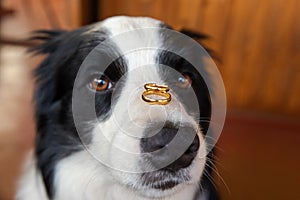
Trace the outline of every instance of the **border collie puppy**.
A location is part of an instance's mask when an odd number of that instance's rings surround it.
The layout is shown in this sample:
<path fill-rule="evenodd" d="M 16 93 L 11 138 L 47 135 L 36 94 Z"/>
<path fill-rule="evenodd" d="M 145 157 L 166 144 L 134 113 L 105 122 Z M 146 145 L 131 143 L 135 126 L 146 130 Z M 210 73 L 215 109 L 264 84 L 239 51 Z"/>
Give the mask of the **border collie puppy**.
<path fill-rule="evenodd" d="M 36 81 L 35 101 L 37 136 L 34 150 L 29 155 L 17 192 L 16 199 L 21 200 L 118 200 L 122 199 L 135 200 L 151 200 L 155 199 L 176 200 L 217 200 L 218 196 L 211 180 L 213 154 L 205 139 L 209 128 L 212 110 L 211 97 L 208 87 L 204 78 L 187 59 L 169 48 L 174 44 L 179 52 L 189 54 L 190 45 L 164 33 L 173 30 L 161 21 L 145 17 L 129 17 L 121 16 L 110 18 L 95 24 L 72 31 L 37 31 L 34 38 L 44 41 L 33 49 L 35 52 L 48 55 L 35 71 Z M 142 97 L 145 91 L 145 84 L 156 83 L 158 88 L 151 89 L 154 94 L 147 96 L 157 103 L 161 93 L 167 93 L 171 98 L 164 104 L 147 102 Z M 162 91 L 163 86 L 170 89 Z"/>

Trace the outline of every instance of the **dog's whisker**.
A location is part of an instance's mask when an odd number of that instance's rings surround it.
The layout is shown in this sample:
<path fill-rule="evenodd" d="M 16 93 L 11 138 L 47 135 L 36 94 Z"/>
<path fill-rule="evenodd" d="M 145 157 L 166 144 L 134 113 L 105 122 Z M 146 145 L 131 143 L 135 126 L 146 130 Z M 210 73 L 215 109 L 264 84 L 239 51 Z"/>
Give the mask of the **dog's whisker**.
<path fill-rule="evenodd" d="M 214 188 L 217 188 L 217 186 L 213 178 L 210 174 L 205 168 L 203 172 L 203 173 L 205 177 L 208 177 L 206 178 L 210 181 Z"/>
<path fill-rule="evenodd" d="M 213 169 L 213 171 L 219 178 L 225 187 L 229 194 L 231 194 L 231 192 L 223 177 L 221 176 L 214 162 L 215 161 L 212 161 L 209 157 L 207 160 L 209 164 L 206 165 L 209 167 L 212 171 Z"/>

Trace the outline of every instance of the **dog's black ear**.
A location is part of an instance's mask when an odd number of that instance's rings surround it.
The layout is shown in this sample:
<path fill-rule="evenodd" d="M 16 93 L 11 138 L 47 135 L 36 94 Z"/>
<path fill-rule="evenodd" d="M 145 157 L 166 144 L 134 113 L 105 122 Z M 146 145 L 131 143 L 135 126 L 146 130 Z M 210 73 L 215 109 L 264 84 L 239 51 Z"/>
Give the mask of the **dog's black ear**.
<path fill-rule="evenodd" d="M 180 32 L 196 40 L 202 40 L 209 39 L 209 36 L 205 34 L 201 33 L 186 29 L 184 29 L 184 28 L 180 30 Z"/>
<path fill-rule="evenodd" d="M 67 31 L 61 30 L 40 30 L 38 31 L 34 31 L 29 39 L 33 43 L 32 47 L 29 48 L 29 52 L 36 54 L 48 54 L 46 58 L 40 63 L 38 67 L 34 69 L 33 73 L 36 80 L 36 88 L 34 98 L 36 105 L 36 113 L 37 117 L 41 116 L 41 113 L 46 112 L 50 109 L 55 97 L 57 93 L 55 75 L 59 65 L 60 65 L 61 57 L 66 55 L 59 49 L 62 48 L 63 44 L 67 37 Z"/>
<path fill-rule="evenodd" d="M 63 36 L 63 35 L 68 32 L 64 30 L 39 30 L 33 32 L 31 37 L 28 40 L 34 42 L 34 46 L 29 49 L 30 52 L 40 53 L 43 54 L 52 53 L 58 48 L 64 37 Z"/>
<path fill-rule="evenodd" d="M 212 38 L 209 35 L 202 33 L 183 28 L 178 32 L 180 32 L 192 38 L 198 42 L 209 54 L 212 58 L 218 61 L 220 61 L 219 57 L 218 57 L 214 51 L 205 44 L 204 43 L 205 40 L 208 40 Z"/>

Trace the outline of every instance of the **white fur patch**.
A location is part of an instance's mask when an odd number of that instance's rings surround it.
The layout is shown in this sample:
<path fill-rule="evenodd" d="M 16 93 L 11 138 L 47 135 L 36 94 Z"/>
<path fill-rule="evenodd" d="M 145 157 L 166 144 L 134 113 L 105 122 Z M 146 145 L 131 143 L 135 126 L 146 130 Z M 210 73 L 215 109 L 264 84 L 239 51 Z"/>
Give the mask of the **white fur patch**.
<path fill-rule="evenodd" d="M 43 181 L 40 172 L 37 170 L 36 165 L 36 161 L 34 157 L 33 151 L 30 151 L 26 159 L 25 166 L 24 164 L 23 174 L 18 183 L 18 189 L 16 195 L 16 200 L 48 200 L 45 190 Z"/>
<path fill-rule="evenodd" d="M 69 199 L 76 200 L 83 200 L 81 199 L 94 200 L 102 199 L 109 200 L 116 200 L 123 199 L 138 200 L 161 199 L 167 200 L 182 199 L 192 199 L 198 188 L 198 186 L 194 184 L 179 186 L 181 187 L 173 190 L 178 192 L 165 192 L 169 195 L 163 198 L 159 198 L 160 194 L 157 190 L 147 191 L 157 198 L 147 198 L 139 195 L 138 192 L 130 188 L 123 186 L 111 176 L 109 170 L 98 163 L 86 152 L 79 152 L 60 162 L 57 167 L 57 173 L 55 181 L 57 188 L 57 194 L 55 198 L 57 200 L 65 200 Z"/>

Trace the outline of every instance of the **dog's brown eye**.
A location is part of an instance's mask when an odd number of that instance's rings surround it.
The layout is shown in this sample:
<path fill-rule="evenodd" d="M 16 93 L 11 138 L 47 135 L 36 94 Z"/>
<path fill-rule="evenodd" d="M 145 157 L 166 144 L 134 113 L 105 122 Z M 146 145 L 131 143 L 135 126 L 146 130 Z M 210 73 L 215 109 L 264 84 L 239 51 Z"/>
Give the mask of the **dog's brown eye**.
<path fill-rule="evenodd" d="M 192 82 L 192 81 L 191 77 L 187 74 L 183 74 L 183 77 L 179 77 L 178 80 L 177 86 L 184 89 L 185 88 L 189 88 L 191 86 Z"/>
<path fill-rule="evenodd" d="M 102 75 L 102 76 L 99 77 L 99 76 L 92 77 L 90 84 L 91 89 L 95 90 L 96 91 L 104 91 L 111 88 L 111 84 L 110 80 L 106 77 Z"/>

